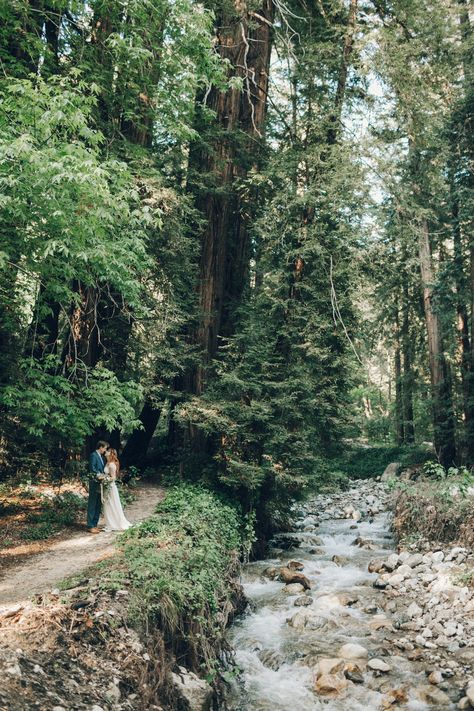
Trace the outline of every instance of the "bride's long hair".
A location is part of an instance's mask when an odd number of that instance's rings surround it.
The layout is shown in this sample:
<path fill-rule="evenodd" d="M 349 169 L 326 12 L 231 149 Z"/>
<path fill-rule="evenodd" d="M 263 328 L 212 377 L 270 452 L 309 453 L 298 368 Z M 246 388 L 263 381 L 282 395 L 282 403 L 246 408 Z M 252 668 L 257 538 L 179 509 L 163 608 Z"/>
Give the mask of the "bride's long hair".
<path fill-rule="evenodd" d="M 120 469 L 120 462 L 116 449 L 112 448 L 110 448 L 106 451 L 109 455 L 109 461 L 114 462 L 116 465 L 116 475 L 118 476 Z"/>

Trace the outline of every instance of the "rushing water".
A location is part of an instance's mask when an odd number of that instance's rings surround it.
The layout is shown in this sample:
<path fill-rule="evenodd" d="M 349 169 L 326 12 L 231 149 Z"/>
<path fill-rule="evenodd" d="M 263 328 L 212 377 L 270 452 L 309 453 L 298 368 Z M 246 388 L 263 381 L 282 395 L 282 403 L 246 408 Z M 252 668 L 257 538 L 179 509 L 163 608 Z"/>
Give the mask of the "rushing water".
<path fill-rule="evenodd" d="M 387 513 L 379 513 L 358 523 L 356 529 L 352 519 L 318 520 L 321 502 L 316 499 L 306 506 L 298 522 L 298 531 L 290 535 L 297 547 L 286 550 L 277 547 L 278 537 L 269 559 L 250 564 L 244 570 L 243 585 L 250 604 L 248 612 L 232 626 L 229 640 L 235 650 L 237 664 L 241 672 L 230 693 L 228 704 L 229 711 L 305 711 L 321 709 L 328 711 L 366 711 L 380 708 L 386 692 L 402 686 L 406 689 L 409 697 L 404 709 L 424 709 L 429 707 L 414 694 L 416 687 L 426 683 L 424 673 L 384 642 L 384 631 L 374 631 L 373 620 L 383 618 L 383 593 L 374 589 L 372 584 L 377 575 L 366 572 L 369 559 L 388 556 L 393 549 Z M 338 648 L 348 642 L 361 644 L 369 650 L 369 657 L 382 657 L 393 668 L 390 673 L 381 677 L 368 670 L 363 671 L 363 683 L 352 684 L 336 698 L 320 697 L 314 690 L 314 669 L 320 657 L 336 657 Z M 304 564 L 304 573 L 311 581 L 310 595 L 313 601 L 310 607 L 294 607 L 297 595 L 288 595 L 283 583 L 264 576 L 262 571 L 272 566 L 281 566 L 293 559 Z M 300 609 L 316 613 L 309 626 L 296 630 L 287 621 Z M 371 550 L 352 544 L 357 536 L 371 540 Z M 331 559 L 339 555 L 339 566 Z M 352 502 L 358 492 L 352 490 Z"/>

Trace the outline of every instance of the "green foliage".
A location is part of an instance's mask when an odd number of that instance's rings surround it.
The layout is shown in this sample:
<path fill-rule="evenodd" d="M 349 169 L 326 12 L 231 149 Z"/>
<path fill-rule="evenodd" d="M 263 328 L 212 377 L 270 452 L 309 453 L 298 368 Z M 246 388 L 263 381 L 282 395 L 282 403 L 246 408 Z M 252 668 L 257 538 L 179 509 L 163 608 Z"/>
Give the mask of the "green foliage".
<path fill-rule="evenodd" d="M 397 446 L 393 445 L 361 446 L 354 443 L 345 442 L 339 454 L 330 460 L 331 466 L 342 471 L 349 477 L 365 479 L 380 476 L 391 462 L 400 462 L 402 468 L 421 463 L 430 457 L 431 453 L 428 448 L 421 446 Z"/>
<path fill-rule="evenodd" d="M 40 512 L 31 514 L 28 518 L 28 524 L 21 534 L 22 539 L 30 541 L 46 539 L 55 533 L 65 528 L 73 526 L 77 523 L 79 516 L 83 514 L 87 506 L 86 500 L 82 497 L 70 492 L 66 492 L 51 499 L 45 496 L 41 497 L 40 506 Z"/>
<path fill-rule="evenodd" d="M 239 553 L 248 550 L 248 541 L 253 532 L 251 522 L 243 524 L 235 508 L 223 503 L 212 493 L 196 486 L 184 485 L 171 489 L 163 502 L 158 505 L 156 515 L 125 533 L 121 539 L 128 575 L 135 590 L 132 606 L 136 622 L 141 626 L 155 624 L 164 632 L 167 643 L 178 655 L 185 648 L 192 659 L 195 654 L 206 670 L 211 668 L 217 649 L 222 645 L 224 600 L 231 595 L 231 577 L 237 571 Z"/>
<path fill-rule="evenodd" d="M 51 372 L 51 363 L 56 364 L 55 357 L 49 357 L 43 363 L 28 359 L 23 362 L 21 367 L 22 379 L 17 383 L 7 386 L 1 394 L 0 402 L 19 417 L 27 433 L 36 440 L 40 440 L 46 435 L 52 436 L 56 439 L 64 439 L 73 447 L 79 447 L 86 437 L 100 427 L 109 430 L 119 427 L 124 431 L 130 431 L 138 425 L 134 408 L 141 394 L 140 387 L 132 382 L 120 383 L 113 373 L 104 368 L 98 368 L 89 374 L 87 388 L 82 381 L 76 382 L 66 378 L 57 370 Z"/>

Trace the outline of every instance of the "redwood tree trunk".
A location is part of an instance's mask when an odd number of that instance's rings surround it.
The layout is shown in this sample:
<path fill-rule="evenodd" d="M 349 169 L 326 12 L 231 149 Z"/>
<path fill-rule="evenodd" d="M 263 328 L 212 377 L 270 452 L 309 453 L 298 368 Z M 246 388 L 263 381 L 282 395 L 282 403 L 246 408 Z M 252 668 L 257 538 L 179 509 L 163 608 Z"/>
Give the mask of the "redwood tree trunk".
<path fill-rule="evenodd" d="M 161 411 L 157 408 L 148 400 L 144 404 L 140 415 L 140 419 L 143 428 L 135 430 L 130 436 L 125 446 L 121 456 L 121 462 L 123 466 L 129 466 L 132 464 L 141 467 L 145 466 L 147 451 L 159 420 Z"/>
<path fill-rule="evenodd" d="M 237 1 L 231 10 L 223 9 L 219 18 L 217 32 L 218 52 L 230 62 L 229 75 L 242 79 L 243 87 L 235 86 L 224 92 L 214 87 L 209 94 L 207 104 L 216 114 L 210 145 L 192 146 L 190 156 L 190 172 L 208 181 L 197 188 L 197 204 L 204 217 L 205 226 L 201 238 L 199 289 L 200 322 L 193 339 L 200 348 L 203 360 L 192 375 L 188 388 L 197 395 L 203 391 L 207 366 L 217 352 L 222 323 L 227 336 L 232 332 L 235 308 L 240 301 L 248 268 L 248 237 L 245 211 L 240 203 L 234 187 L 235 177 L 244 178 L 250 166 L 255 165 L 255 150 L 264 131 L 274 4 L 269 0 L 265 0 L 257 12 L 253 12 Z"/>

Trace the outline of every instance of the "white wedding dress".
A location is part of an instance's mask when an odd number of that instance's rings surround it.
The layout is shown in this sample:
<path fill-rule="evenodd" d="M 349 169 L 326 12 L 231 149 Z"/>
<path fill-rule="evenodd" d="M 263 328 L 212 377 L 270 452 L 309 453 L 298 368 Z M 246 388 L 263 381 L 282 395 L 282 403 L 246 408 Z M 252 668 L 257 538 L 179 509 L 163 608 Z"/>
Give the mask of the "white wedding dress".
<path fill-rule="evenodd" d="M 113 479 L 104 489 L 103 510 L 103 514 L 105 521 L 105 531 L 120 531 L 127 530 L 132 524 L 126 518 L 123 511 L 115 479 L 116 475 L 116 463 L 110 462 L 104 467 L 104 473 Z"/>

